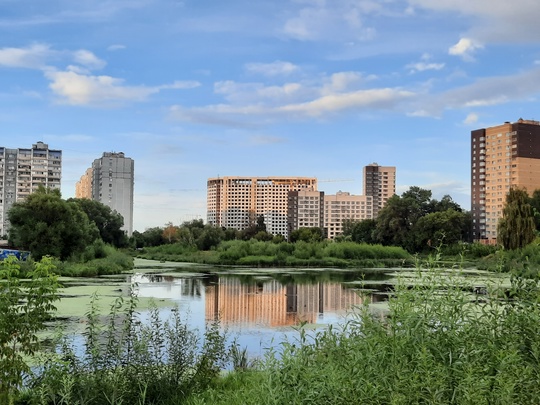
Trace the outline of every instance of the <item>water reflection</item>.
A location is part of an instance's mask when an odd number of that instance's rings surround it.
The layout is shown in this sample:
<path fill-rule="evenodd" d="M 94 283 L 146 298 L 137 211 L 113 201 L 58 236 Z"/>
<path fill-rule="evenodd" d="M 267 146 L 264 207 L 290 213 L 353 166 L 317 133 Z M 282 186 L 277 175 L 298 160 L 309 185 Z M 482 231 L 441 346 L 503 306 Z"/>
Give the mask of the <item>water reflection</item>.
<path fill-rule="evenodd" d="M 374 302 L 386 299 L 386 294 L 376 294 L 362 295 L 355 289 L 347 286 L 346 282 L 367 278 L 364 272 L 315 271 L 311 272 L 283 273 L 260 274 L 256 275 L 242 274 L 226 275 L 217 271 L 186 276 L 176 273 L 172 275 L 165 274 L 141 273 L 132 276 L 131 281 L 137 283 L 139 297 L 151 297 L 158 300 L 172 303 L 168 308 L 161 311 L 165 317 L 173 304 L 178 306 L 183 313 L 189 314 L 189 325 L 203 331 L 208 322 L 219 320 L 221 324 L 241 346 L 246 347 L 251 355 L 261 355 L 265 348 L 276 345 L 297 333 L 293 327 L 303 322 L 321 325 L 338 324 L 345 321 L 353 308 L 362 304 L 365 299 Z M 380 272 L 376 277 L 381 282 L 387 277 Z"/>

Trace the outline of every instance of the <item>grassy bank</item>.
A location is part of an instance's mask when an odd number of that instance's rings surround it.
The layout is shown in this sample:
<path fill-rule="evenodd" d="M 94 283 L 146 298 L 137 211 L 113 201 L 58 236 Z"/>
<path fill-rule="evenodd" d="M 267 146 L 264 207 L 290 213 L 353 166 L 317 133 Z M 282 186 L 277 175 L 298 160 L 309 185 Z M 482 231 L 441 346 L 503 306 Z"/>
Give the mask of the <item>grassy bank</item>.
<path fill-rule="evenodd" d="M 230 374 L 216 382 L 210 389 L 192 396 L 188 404 L 327 404 L 331 403 L 402 404 L 420 403 L 441 404 L 537 404 L 540 390 L 540 285 L 536 281 L 513 278 L 511 290 L 506 295 L 497 284 L 489 285 L 485 295 L 475 295 L 459 280 L 440 276 L 436 267 L 427 272 L 418 274 L 420 281 L 416 287 L 398 285 L 389 305 L 389 315 L 383 318 L 373 314 L 367 306 L 362 308 L 357 318 L 339 331 L 331 330 L 317 333 L 313 339 L 307 339 L 307 332 L 301 331 L 297 340 L 284 346 L 279 356 L 270 352 L 259 368 Z"/>
<path fill-rule="evenodd" d="M 201 251 L 178 244 L 170 244 L 154 247 L 145 248 L 137 253 L 137 257 L 154 260 L 202 263 L 218 265 L 240 265 L 266 267 L 278 266 L 291 267 L 390 267 L 411 265 L 413 261 L 410 254 L 401 248 L 376 245 L 360 244 L 352 242 L 333 243 L 329 242 L 316 242 L 310 243 L 302 241 L 294 243 L 283 242 L 277 243 L 252 240 L 248 241 L 235 240 L 222 242 L 215 249 L 208 251 Z"/>
<path fill-rule="evenodd" d="M 89 309 L 84 336 L 84 353 L 76 355 L 69 342 L 59 338 L 56 352 L 44 356 L 41 368 L 27 380 L 27 388 L 18 397 L 19 404 L 126 404 L 319 404 L 338 403 L 399 404 L 422 403 L 453 404 L 536 404 L 540 393 L 540 282 L 513 276 L 509 289 L 495 281 L 480 292 L 474 293 L 469 282 L 460 275 L 460 267 L 455 265 L 451 271 L 441 266 L 440 257 L 436 256 L 423 263 L 417 263 L 415 273 L 417 283 L 398 282 L 388 305 L 388 314 L 384 316 L 374 312 L 367 303 L 359 309 L 355 318 L 339 330 L 307 331 L 301 328 L 294 340 L 266 352 L 263 358 L 252 362 L 240 348 L 227 348 L 217 325 L 208 325 L 203 341 L 198 341 L 175 311 L 168 321 L 160 321 L 157 310 L 151 315 L 149 325 L 139 322 L 134 309 L 134 299 L 116 302 L 105 325 L 98 322 L 95 309 Z M 235 370 L 225 374 L 220 373 L 227 362 Z"/>

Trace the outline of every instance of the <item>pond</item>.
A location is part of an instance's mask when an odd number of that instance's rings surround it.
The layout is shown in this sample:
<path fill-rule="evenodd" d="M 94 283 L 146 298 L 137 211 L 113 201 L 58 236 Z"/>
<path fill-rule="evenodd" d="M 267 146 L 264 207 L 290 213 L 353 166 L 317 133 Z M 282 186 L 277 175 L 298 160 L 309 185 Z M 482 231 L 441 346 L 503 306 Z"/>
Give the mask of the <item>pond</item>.
<path fill-rule="evenodd" d="M 64 279 L 63 297 L 58 306 L 58 315 L 62 323 L 70 326 L 74 335 L 80 334 L 85 325 L 84 314 L 88 312 L 92 294 L 97 294 L 102 313 L 107 314 L 115 299 L 120 296 L 128 297 L 133 288 L 139 300 L 139 311 L 143 319 L 147 315 L 150 302 L 156 303 L 164 320 L 168 317 L 172 308 L 177 307 L 190 327 L 203 332 L 208 322 L 219 320 L 222 327 L 227 330 L 230 343 L 234 338 L 242 348 L 246 347 L 251 358 L 262 356 L 267 348 L 275 348 L 286 339 L 294 339 L 300 324 L 312 329 L 341 324 L 351 317 L 355 308 L 367 299 L 369 304 L 383 308 L 398 275 L 408 277 L 411 273 L 406 269 L 379 269 L 255 268 L 219 267 L 180 263 L 162 263 L 148 260 L 136 259 L 133 274 L 95 279 Z M 465 272 L 475 285 L 484 285 L 487 278 L 494 276 L 475 271 Z"/>

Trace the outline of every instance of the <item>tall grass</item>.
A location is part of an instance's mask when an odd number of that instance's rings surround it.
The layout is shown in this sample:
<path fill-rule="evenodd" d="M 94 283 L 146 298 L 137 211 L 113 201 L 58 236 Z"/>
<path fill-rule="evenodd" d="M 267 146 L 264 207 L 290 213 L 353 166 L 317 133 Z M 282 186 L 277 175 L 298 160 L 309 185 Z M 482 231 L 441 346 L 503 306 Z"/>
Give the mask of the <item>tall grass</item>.
<path fill-rule="evenodd" d="M 351 266 L 362 267 L 380 267 L 401 266 L 411 262 L 411 256 L 402 248 L 377 245 L 361 244 L 350 242 L 335 243 L 327 241 L 319 242 L 311 242 L 299 241 L 295 243 L 282 242 L 278 243 L 258 241 L 253 239 L 248 241 L 235 240 L 221 242 L 217 248 L 211 251 L 203 252 L 185 248 L 180 244 L 176 244 L 147 248 L 138 254 L 139 257 L 156 260 L 180 261 L 227 265 L 245 265 L 266 267 L 279 266 L 295 266 L 347 267 Z"/>
<path fill-rule="evenodd" d="M 512 277 L 510 290 L 506 291 L 498 284 L 486 285 L 486 294 L 475 295 L 463 278 L 442 274 L 438 254 L 417 265 L 418 282 L 414 286 L 398 283 L 394 296 L 390 298 L 388 316 L 374 314 L 367 305 L 360 308 L 357 317 L 340 330 L 331 329 L 317 333 L 310 339 L 302 329 L 297 340 L 284 344 L 278 356 L 271 352 L 260 370 L 230 375 L 211 389 L 190 398 L 189 404 L 354 404 L 536 404 L 540 395 L 540 286 L 538 281 Z"/>
<path fill-rule="evenodd" d="M 26 390 L 19 399 L 20 404 L 27 403 L 43 405 L 56 404 L 90 405 L 115 404 L 155 404 L 180 403 L 192 393 L 202 391 L 224 368 L 228 353 L 225 344 L 225 338 L 216 322 L 208 325 L 201 339 L 195 331 L 188 329 L 176 308 L 168 320 L 162 320 L 156 307 L 151 308 L 147 323 L 135 312 L 136 301 L 134 297 L 125 302 L 120 297 L 111 307 L 109 316 L 105 319 L 99 318 L 97 305 L 98 297 L 94 295 L 91 307 L 86 317 L 86 326 L 82 347 L 78 348 L 65 336 L 59 335 L 55 351 L 43 354 L 39 365 L 28 379 Z"/>

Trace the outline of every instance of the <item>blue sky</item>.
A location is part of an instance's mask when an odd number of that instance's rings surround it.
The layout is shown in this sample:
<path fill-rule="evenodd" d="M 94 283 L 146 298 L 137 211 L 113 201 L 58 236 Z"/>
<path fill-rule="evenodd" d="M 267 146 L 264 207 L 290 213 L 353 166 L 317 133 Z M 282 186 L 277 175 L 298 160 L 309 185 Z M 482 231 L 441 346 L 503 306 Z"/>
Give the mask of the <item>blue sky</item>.
<path fill-rule="evenodd" d="M 397 167 L 397 184 L 399 194 L 414 185 L 431 189 L 436 199 L 448 193 L 465 208 L 470 209 L 470 130 L 519 119 L 540 119 L 537 100 L 540 93 L 540 3 L 536 0 L 327 0 L 185 0 L 0 0 L 0 146 L 27 147 L 39 140 L 63 151 L 63 197 L 73 197 L 76 182 L 93 160 L 106 151 L 121 151 L 136 161 L 134 226 L 137 230 L 206 217 L 206 179 L 214 176 L 315 176 L 320 180 L 319 189 L 331 195 L 339 190 L 362 194 L 362 167 L 373 162 Z"/>

